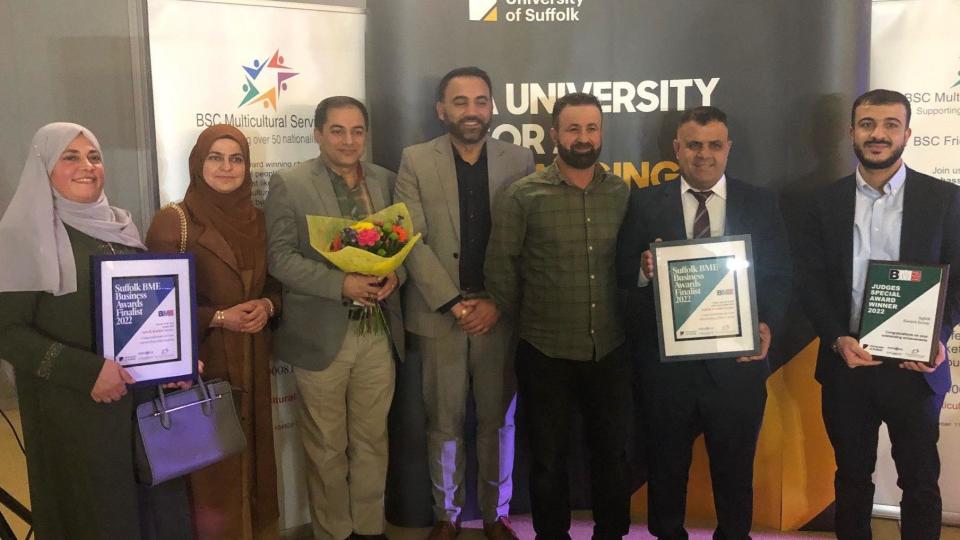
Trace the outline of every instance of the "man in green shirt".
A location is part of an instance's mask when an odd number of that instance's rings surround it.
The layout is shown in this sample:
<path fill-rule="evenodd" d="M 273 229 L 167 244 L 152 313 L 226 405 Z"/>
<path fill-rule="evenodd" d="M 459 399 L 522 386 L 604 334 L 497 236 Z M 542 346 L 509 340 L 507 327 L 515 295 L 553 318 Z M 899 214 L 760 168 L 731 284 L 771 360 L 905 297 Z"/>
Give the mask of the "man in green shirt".
<path fill-rule="evenodd" d="M 625 446 L 631 405 L 631 371 L 618 312 L 614 263 L 618 231 L 625 214 L 629 191 L 624 180 L 607 172 L 597 163 L 602 143 L 602 117 L 600 104 L 594 96 L 576 92 L 559 98 L 554 107 L 551 134 L 559 155 L 551 165 L 510 185 L 495 200 L 485 271 L 487 289 L 501 310 L 514 315 L 520 323 L 516 368 L 519 394 L 528 427 L 532 459 L 530 487 L 534 528 L 540 538 L 569 538 L 570 517 L 567 460 L 570 424 L 576 410 L 581 413 L 590 456 L 595 539 L 621 538 L 630 529 L 628 474 Z"/>

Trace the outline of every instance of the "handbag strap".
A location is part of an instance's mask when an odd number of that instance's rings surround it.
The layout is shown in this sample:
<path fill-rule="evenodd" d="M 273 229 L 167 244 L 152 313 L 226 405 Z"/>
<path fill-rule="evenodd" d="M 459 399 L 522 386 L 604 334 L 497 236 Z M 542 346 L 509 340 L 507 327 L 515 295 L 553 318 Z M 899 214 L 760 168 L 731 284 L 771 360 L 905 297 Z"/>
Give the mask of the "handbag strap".
<path fill-rule="evenodd" d="M 179 252 L 182 253 L 186 252 L 188 232 L 186 216 L 184 210 L 180 204 L 175 202 L 166 205 L 176 211 L 178 215 L 180 228 L 179 235 Z M 165 428 L 169 429 L 171 424 L 165 398 L 165 393 L 162 385 L 158 385 L 160 406 L 161 425 Z M 211 399 L 209 391 L 199 372 L 196 377 L 201 389 L 203 397 L 202 406 L 204 414 L 209 415 L 212 411 L 210 404 Z"/>
<path fill-rule="evenodd" d="M 171 203 L 166 206 L 174 209 L 177 213 L 179 218 L 180 227 L 179 252 L 183 254 L 186 250 L 187 242 L 187 235 L 188 231 L 187 226 L 187 221 L 185 213 L 182 207 L 179 203 Z"/>
<path fill-rule="evenodd" d="M 155 415 L 161 416 L 161 426 L 169 430 L 171 426 L 170 413 L 186 406 L 177 407 L 173 409 L 168 409 L 166 403 L 166 396 L 163 385 L 158 385 L 159 397 L 158 395 L 159 409 Z M 200 404 L 204 415 L 209 416 L 213 413 L 211 401 L 221 396 L 211 396 L 209 389 L 198 372 L 196 379 L 201 389 L 203 400 L 190 405 Z"/>

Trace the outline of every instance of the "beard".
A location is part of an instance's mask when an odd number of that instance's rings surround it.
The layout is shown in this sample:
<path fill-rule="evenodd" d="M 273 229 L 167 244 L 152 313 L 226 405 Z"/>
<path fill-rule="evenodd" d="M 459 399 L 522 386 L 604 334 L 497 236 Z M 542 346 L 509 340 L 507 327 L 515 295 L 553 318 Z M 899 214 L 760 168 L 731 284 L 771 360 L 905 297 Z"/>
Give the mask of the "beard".
<path fill-rule="evenodd" d="M 905 144 L 898 147 L 893 147 L 892 143 L 888 143 L 893 150 L 889 158 L 879 161 L 869 161 L 861 146 L 853 145 L 854 151 L 860 163 L 867 169 L 886 169 L 894 165 L 900 159 L 905 148 Z M 869 140 L 863 145 L 879 142 L 884 142 L 882 141 Z"/>
<path fill-rule="evenodd" d="M 568 148 L 557 142 L 557 149 L 559 157 L 569 166 L 575 169 L 587 169 L 592 167 L 598 160 L 602 147 L 602 145 L 595 147 L 588 143 L 579 144 L 575 144 Z"/>
<path fill-rule="evenodd" d="M 489 129 L 490 121 L 484 122 L 482 118 L 477 116 L 468 116 L 462 118 L 455 123 L 445 119 L 444 123 L 450 135 L 457 140 L 463 143 L 472 144 L 480 142 L 486 135 Z M 470 121 L 479 122 L 480 126 L 476 133 L 477 134 L 469 133 L 462 125 Z"/>

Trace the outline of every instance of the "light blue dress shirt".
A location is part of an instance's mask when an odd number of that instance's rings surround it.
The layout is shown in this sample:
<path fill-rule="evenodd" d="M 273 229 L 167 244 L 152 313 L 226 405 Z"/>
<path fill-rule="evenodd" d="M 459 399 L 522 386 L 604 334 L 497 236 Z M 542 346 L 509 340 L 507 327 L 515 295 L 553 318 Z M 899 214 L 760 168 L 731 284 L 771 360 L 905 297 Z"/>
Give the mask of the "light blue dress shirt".
<path fill-rule="evenodd" d="M 856 196 L 853 237 L 852 282 L 850 322 L 849 326 L 851 334 L 858 334 L 865 281 L 869 259 L 895 261 L 899 259 L 901 229 L 903 213 L 904 184 L 906 177 L 906 166 L 901 162 L 901 166 L 883 187 L 883 193 L 879 192 L 864 181 L 858 165 L 856 172 Z"/>

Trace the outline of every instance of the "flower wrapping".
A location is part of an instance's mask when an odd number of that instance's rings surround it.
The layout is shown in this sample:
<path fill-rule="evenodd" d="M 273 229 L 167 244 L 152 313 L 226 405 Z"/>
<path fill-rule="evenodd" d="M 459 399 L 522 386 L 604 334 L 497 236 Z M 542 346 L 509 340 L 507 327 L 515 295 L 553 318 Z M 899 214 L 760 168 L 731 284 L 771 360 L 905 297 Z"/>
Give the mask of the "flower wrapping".
<path fill-rule="evenodd" d="M 310 215 L 306 216 L 311 246 L 341 271 L 378 276 L 386 276 L 401 266 L 412 248 L 420 238 L 420 233 L 414 234 L 408 209 L 404 203 L 397 203 L 375 213 L 360 221 L 356 221 L 339 217 L 331 217 Z M 388 226 L 391 233 L 397 234 L 399 243 L 402 247 L 395 254 L 383 256 L 369 250 L 374 247 L 375 241 L 371 242 L 377 234 L 383 235 L 382 229 Z M 355 247 L 344 242 L 344 229 L 350 229 L 356 232 L 360 247 Z M 402 234 L 395 231 L 396 227 L 401 230 Z"/>
<path fill-rule="evenodd" d="M 306 219 L 311 246 L 332 264 L 343 272 L 378 276 L 387 276 L 402 265 L 406 257 L 420 238 L 420 233 L 414 234 L 408 209 L 404 203 L 396 203 L 359 221 L 337 217 L 307 215 Z M 365 308 L 358 328 L 361 335 L 369 331 L 378 334 L 388 328 L 380 304 Z"/>

